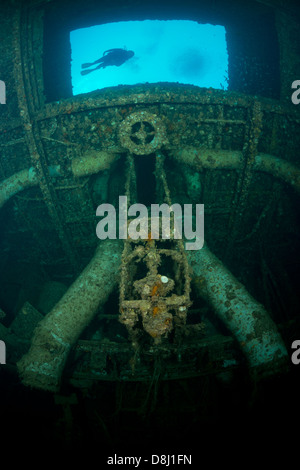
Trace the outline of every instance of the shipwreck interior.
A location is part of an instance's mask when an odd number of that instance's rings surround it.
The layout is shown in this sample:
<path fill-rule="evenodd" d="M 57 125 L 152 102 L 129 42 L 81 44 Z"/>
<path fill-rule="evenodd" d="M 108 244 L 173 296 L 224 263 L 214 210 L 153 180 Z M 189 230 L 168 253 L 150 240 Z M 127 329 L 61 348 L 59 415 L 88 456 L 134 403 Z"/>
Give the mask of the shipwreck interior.
<path fill-rule="evenodd" d="M 208 441 L 213 435 L 212 427 L 235 419 L 237 423 L 264 420 L 270 424 L 294 412 L 299 371 L 291 359 L 293 341 L 300 339 L 299 294 L 300 256 L 299 244 L 300 140 L 300 107 L 291 102 L 293 80 L 300 79 L 299 8 L 295 1 L 156 1 L 34 0 L 25 2 L 1 2 L 1 77 L 6 87 L 6 104 L 0 106 L 0 339 L 6 343 L 6 361 L 0 365 L 0 380 L 1 422 L 5 423 L 6 437 L 20 438 L 23 443 L 52 441 L 59 445 L 100 446 L 100 455 L 141 442 L 155 449 L 178 445 L 185 449 L 199 433 L 199 422 Z M 70 30 L 110 22 L 147 19 L 192 19 L 199 22 L 226 25 L 229 62 L 227 90 L 199 87 L 177 83 L 146 83 L 108 88 L 72 97 Z M 126 237 L 101 240 L 97 235 L 98 205 L 109 204 L 117 209 L 116 230 L 121 230 L 121 212 L 137 202 L 150 209 L 151 204 L 204 204 L 204 247 L 198 250 L 186 250 L 184 240 L 177 239 L 172 228 L 170 239 L 164 241 L 148 229 L 143 240 Z M 126 196 L 126 207 L 120 207 L 120 196 Z"/>

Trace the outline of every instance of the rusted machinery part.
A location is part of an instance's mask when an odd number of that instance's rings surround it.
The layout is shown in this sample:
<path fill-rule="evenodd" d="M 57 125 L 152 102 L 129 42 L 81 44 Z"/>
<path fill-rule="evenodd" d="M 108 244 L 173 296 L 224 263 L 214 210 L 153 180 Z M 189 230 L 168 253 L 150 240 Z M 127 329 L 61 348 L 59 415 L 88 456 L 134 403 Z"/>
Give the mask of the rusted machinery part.
<path fill-rule="evenodd" d="M 131 114 L 120 123 L 119 136 L 120 142 L 123 148 L 129 150 L 130 153 L 138 155 L 149 155 L 168 143 L 165 127 L 163 123 L 156 114 L 152 114 L 144 110 L 142 110 Z"/>
<path fill-rule="evenodd" d="M 282 367 L 286 367 L 288 357 L 286 348 L 276 326 L 263 306 L 250 295 L 242 284 L 229 272 L 218 258 L 205 246 L 200 250 L 188 251 L 187 256 L 195 277 L 194 282 L 196 290 L 200 296 L 207 299 L 217 316 L 221 319 L 237 340 L 252 370 L 261 376 L 269 375 Z"/>
<path fill-rule="evenodd" d="M 177 160 L 199 169 L 203 168 L 212 169 L 235 169 L 239 170 L 243 169 L 244 165 L 243 155 L 241 151 L 199 149 L 188 147 L 172 153 L 173 157 Z M 266 172 L 277 178 L 284 180 L 288 184 L 300 192 L 300 169 L 293 164 L 275 156 L 262 153 L 255 156 L 253 163 L 253 171 L 259 171 Z"/>
<path fill-rule="evenodd" d="M 101 151 L 92 151 L 86 153 L 81 157 L 75 158 L 71 163 L 71 171 L 75 177 L 81 177 L 97 173 L 110 168 L 111 164 L 118 158 L 119 154 Z M 33 166 L 31 168 L 20 171 L 0 183 L 0 208 L 13 196 L 18 193 L 29 187 L 35 186 L 39 184 L 37 172 Z M 59 165 L 55 166 L 49 166 L 48 169 L 50 177 L 57 177 L 64 176 Z"/>
<path fill-rule="evenodd" d="M 145 240 L 136 240 L 130 236 L 125 243 L 122 258 L 120 285 L 120 322 L 126 326 L 132 346 L 137 350 L 140 346 L 139 341 L 142 329 L 152 337 L 156 345 L 160 344 L 162 337 L 167 337 L 176 324 L 175 336 L 179 337 L 181 327 L 185 325 L 187 310 L 190 305 L 190 283 L 189 268 L 182 240 L 174 239 L 174 230 L 170 229 L 170 248 L 164 248 L 156 243 L 163 225 L 165 216 L 160 217 L 140 218 L 139 223 L 152 228 Z M 172 205 L 170 193 L 168 186 L 164 164 L 164 157 L 160 154 L 156 154 L 155 165 L 156 186 L 160 185 L 162 191 L 161 198 L 166 201 L 168 206 Z M 131 186 L 135 188 L 136 174 L 132 154 L 127 155 L 126 193 L 127 201 L 131 200 Z M 174 263 L 174 269 L 169 271 L 168 277 L 163 274 L 164 266 L 162 258 L 167 258 Z M 144 277 L 135 278 L 136 270 L 138 265 L 147 270 Z M 140 122 L 142 115 L 142 123 L 147 122 L 147 113 L 137 113 L 134 122 Z M 144 128 L 139 126 L 140 133 L 139 138 L 143 136 Z M 158 124 L 154 116 L 151 122 L 153 126 Z M 129 293 L 128 285 L 133 286 L 133 292 Z M 169 217 L 168 226 L 173 225 Z M 181 283 L 177 282 L 181 276 Z"/>
<path fill-rule="evenodd" d="M 44 318 L 38 325 L 34 332 L 30 349 L 17 364 L 19 373 L 24 384 L 32 387 L 57 392 L 60 386 L 61 376 L 70 350 L 84 329 L 90 322 L 98 310 L 99 306 L 104 304 L 117 283 L 117 272 L 121 262 L 122 244 L 119 240 L 105 240 L 100 242 L 94 257 L 56 305 Z"/>

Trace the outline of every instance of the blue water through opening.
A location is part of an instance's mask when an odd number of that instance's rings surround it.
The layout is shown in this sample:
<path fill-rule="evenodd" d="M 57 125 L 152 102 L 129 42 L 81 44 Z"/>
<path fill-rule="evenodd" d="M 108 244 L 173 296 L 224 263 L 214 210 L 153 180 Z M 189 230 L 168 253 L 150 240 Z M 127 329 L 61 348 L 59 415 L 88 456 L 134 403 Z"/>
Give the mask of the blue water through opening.
<path fill-rule="evenodd" d="M 71 70 L 73 95 L 90 92 L 99 89 L 120 85 L 128 85 L 163 82 L 171 82 L 223 89 L 227 89 L 228 81 L 228 57 L 225 27 L 220 25 L 202 24 L 189 20 L 147 20 L 143 21 L 126 21 L 104 24 L 75 30 L 70 33 L 71 52 Z M 123 49 L 134 52 L 133 56 L 128 58 L 121 66 L 108 65 L 85 75 L 80 74 L 83 70 L 82 64 L 91 63 L 101 58 L 104 52 L 112 49 Z M 94 69 L 99 63 L 86 69 Z"/>

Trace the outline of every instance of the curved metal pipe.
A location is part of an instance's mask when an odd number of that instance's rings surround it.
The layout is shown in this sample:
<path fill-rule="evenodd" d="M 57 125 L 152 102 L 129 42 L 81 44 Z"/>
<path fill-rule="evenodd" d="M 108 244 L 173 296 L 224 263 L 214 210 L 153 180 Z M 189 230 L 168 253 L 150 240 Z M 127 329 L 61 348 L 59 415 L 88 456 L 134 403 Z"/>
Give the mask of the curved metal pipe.
<path fill-rule="evenodd" d="M 243 157 L 242 152 L 238 151 L 214 150 L 204 150 L 192 148 L 186 148 L 174 152 L 173 157 L 177 160 L 196 168 L 221 169 L 232 169 L 241 170 L 243 167 Z M 255 157 L 253 165 L 253 169 L 257 171 L 267 172 L 273 176 L 280 178 L 300 192 L 300 169 L 294 165 L 277 157 L 267 154 L 260 154 Z M 90 175 L 108 169 L 117 158 L 118 154 L 101 151 L 92 151 L 86 153 L 85 157 L 78 157 L 71 162 L 71 171 L 75 177 L 80 177 Z M 0 209 L 11 197 L 27 188 L 38 184 L 38 178 L 34 167 L 21 171 L 13 175 L 0 183 Z M 63 176 L 60 166 L 53 166 L 48 168 L 51 177 L 56 177 Z"/>
<path fill-rule="evenodd" d="M 100 151 L 92 151 L 86 153 L 85 156 L 76 158 L 71 162 L 71 171 L 75 177 L 80 177 L 97 173 L 104 170 L 108 169 L 117 158 L 118 154 Z M 0 183 L 0 208 L 13 196 L 18 193 L 29 187 L 36 186 L 39 182 L 37 173 L 34 167 L 20 171 Z M 60 166 L 56 165 L 57 166 L 49 166 L 48 169 L 50 177 L 62 177 L 63 173 Z"/>
<path fill-rule="evenodd" d="M 102 151 L 88 151 L 81 157 L 77 157 L 71 161 L 71 171 L 75 177 L 80 177 L 89 175 L 93 174 L 109 169 L 112 164 L 117 158 L 119 154 Z"/>
<path fill-rule="evenodd" d="M 286 365 L 288 357 L 287 350 L 275 324 L 264 307 L 249 294 L 246 289 L 225 267 L 219 259 L 204 245 L 201 250 L 187 251 L 188 261 L 193 270 L 195 278 L 195 287 L 199 295 L 207 300 L 213 308 L 217 316 L 221 319 L 237 340 L 248 361 L 250 367 L 263 375 L 267 375 Z"/>
<path fill-rule="evenodd" d="M 116 273 L 119 269 L 123 244 L 117 240 L 105 240 L 100 243 L 93 258 L 87 266 L 59 301 L 37 326 L 34 332 L 30 349 L 17 364 L 22 381 L 25 385 L 54 392 L 59 391 L 61 376 L 70 350 L 84 329 L 90 322 L 98 310 L 100 305 L 104 304 L 117 283 Z"/>
<path fill-rule="evenodd" d="M 172 154 L 175 159 L 196 168 L 219 169 L 234 169 L 239 170 L 243 169 L 244 164 L 242 152 L 238 151 L 199 149 L 188 147 L 190 148 L 181 149 L 176 151 Z M 258 171 L 266 172 L 283 180 L 300 192 L 300 169 L 293 164 L 272 155 L 262 153 L 254 157 L 253 170 Z"/>
<path fill-rule="evenodd" d="M 34 186 L 38 184 L 38 179 L 34 168 L 28 168 L 30 169 L 23 170 L 13 175 L 0 183 L 0 208 L 13 196 L 19 192 L 22 191 L 28 187 Z"/>

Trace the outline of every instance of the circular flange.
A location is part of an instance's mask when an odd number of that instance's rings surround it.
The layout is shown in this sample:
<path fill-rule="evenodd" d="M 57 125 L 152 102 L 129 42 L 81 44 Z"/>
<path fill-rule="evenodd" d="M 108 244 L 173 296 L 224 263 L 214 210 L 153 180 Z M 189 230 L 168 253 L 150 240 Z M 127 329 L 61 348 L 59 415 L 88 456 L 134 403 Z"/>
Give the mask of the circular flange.
<path fill-rule="evenodd" d="M 140 155 L 148 155 L 167 143 L 165 128 L 161 121 L 157 116 L 146 111 L 139 111 L 130 115 L 120 124 L 119 133 L 119 137 L 121 145 L 132 153 Z"/>

